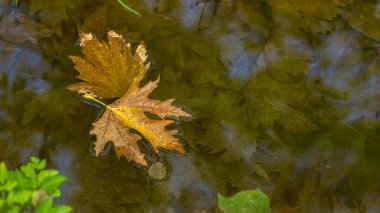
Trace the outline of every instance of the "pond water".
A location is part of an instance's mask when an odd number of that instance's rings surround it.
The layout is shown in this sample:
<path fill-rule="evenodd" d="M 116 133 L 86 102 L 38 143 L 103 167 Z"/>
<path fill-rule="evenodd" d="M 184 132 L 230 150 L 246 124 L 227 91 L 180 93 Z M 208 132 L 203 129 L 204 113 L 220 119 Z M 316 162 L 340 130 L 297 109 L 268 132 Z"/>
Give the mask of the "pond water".
<path fill-rule="evenodd" d="M 269 195 L 273 212 L 312 212 L 351 211 L 380 212 L 380 124 L 380 0 L 366 0 L 307 1 L 301 0 L 129 0 L 124 2 L 144 15 L 140 17 L 127 11 L 116 0 L 78 1 L 64 0 L 58 1 L 20 0 L 17 8 L 14 1 L 0 0 L 0 146 L 0 159 L 12 168 L 28 161 L 30 155 L 48 159 L 48 167 L 58 170 L 69 179 L 62 187 L 62 196 L 55 201 L 73 206 L 76 212 L 216 212 L 217 193 L 230 196 L 241 190 L 259 188 Z M 160 100 L 175 98 L 177 103 L 192 111 L 194 119 L 178 124 L 188 156 L 161 150 L 161 157 L 150 154 L 149 164 L 165 165 L 168 171 L 152 179 L 149 175 L 153 170 L 132 164 L 123 158 L 119 160 L 113 150 L 99 157 L 92 155 L 90 131 L 102 108 L 86 104 L 81 97 L 67 90 L 66 86 L 78 81 L 77 73 L 68 55 L 81 55 L 78 39 L 79 31 L 90 32 L 105 40 L 107 30 L 114 30 L 134 44 L 145 41 L 152 64 L 146 79 L 161 77 L 159 86 L 150 97 Z"/>

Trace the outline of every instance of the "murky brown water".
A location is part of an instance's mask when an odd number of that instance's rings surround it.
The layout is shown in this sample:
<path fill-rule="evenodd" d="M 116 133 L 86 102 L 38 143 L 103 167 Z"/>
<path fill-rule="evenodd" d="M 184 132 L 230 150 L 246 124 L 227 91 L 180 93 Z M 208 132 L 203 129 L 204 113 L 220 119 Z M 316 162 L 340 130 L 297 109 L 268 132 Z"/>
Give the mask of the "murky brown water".
<path fill-rule="evenodd" d="M 21 0 L 18 8 L 9 0 L 0 0 L 0 152 L 0 158 L 13 168 L 34 156 L 47 158 L 49 167 L 57 169 L 70 179 L 62 186 L 62 196 L 56 201 L 74 206 L 76 212 L 215 212 L 217 193 L 231 195 L 241 190 L 260 187 L 270 198 L 274 212 L 316 212 L 346 211 L 378 212 L 380 204 L 379 193 L 380 128 L 379 123 L 380 101 L 380 14 L 380 1 L 325 1 L 235 0 L 132 0 L 124 2 L 143 14 L 141 18 L 125 10 L 115 1 L 74 1 L 66 0 L 39 4 Z M 151 154 L 149 163 L 160 162 L 166 164 L 168 175 L 158 174 L 163 180 L 150 179 L 147 169 L 130 164 L 124 159 L 118 160 L 112 150 L 104 156 L 94 157 L 89 150 L 91 138 L 88 134 L 101 109 L 84 103 L 82 99 L 66 90 L 66 86 L 76 81 L 77 72 L 67 55 L 81 55 L 78 43 L 78 31 L 92 32 L 102 39 L 110 28 L 133 42 L 145 41 L 153 65 L 147 76 L 149 80 L 161 75 L 161 82 L 151 97 L 162 100 L 172 98 L 192 111 L 195 119 L 180 123 L 181 136 L 190 156 L 162 151 L 161 159 Z"/>

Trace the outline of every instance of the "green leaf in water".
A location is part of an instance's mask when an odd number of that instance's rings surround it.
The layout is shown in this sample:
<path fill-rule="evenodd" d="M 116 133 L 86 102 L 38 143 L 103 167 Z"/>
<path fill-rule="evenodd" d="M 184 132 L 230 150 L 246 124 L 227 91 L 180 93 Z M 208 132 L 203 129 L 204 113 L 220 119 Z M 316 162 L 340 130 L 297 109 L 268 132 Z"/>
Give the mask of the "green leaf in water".
<path fill-rule="evenodd" d="M 123 2 L 121 0 L 117 0 L 118 2 L 119 3 L 127 10 L 137 15 L 142 16 L 140 13 L 134 10 L 127 5 Z"/>
<path fill-rule="evenodd" d="M 261 190 L 257 189 L 253 190 L 242 191 L 229 198 L 223 196 L 218 193 L 218 207 L 225 213 L 270 213 L 270 205 L 269 200 L 265 194 Z"/>

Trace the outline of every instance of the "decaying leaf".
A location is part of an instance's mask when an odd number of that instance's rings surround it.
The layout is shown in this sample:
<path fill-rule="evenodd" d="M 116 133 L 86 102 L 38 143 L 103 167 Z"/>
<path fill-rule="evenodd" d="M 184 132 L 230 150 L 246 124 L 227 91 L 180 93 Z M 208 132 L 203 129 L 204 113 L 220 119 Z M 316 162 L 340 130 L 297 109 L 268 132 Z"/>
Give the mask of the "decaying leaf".
<path fill-rule="evenodd" d="M 29 11 L 29 15 L 32 16 L 36 14 L 38 14 L 41 19 L 42 23 L 46 24 L 51 27 L 57 27 L 58 32 L 57 32 L 60 36 L 61 32 L 61 28 L 57 26 L 61 24 L 63 20 L 68 19 L 68 17 L 66 9 L 68 7 L 72 7 L 72 3 L 71 0 L 63 0 L 59 1 L 49 0 L 31 0 L 30 2 Z"/>
<path fill-rule="evenodd" d="M 304 82 L 300 82 L 289 84 L 285 84 L 271 78 L 268 72 L 259 71 L 255 77 L 251 79 L 246 89 L 247 89 L 246 96 L 250 97 L 247 101 L 249 106 L 247 115 L 251 117 L 253 127 L 254 126 L 262 125 L 267 128 L 272 128 L 277 123 L 281 124 L 286 129 L 291 132 L 302 133 L 302 134 L 315 131 L 319 128 L 308 113 L 304 112 L 307 107 L 316 105 L 315 101 L 312 98 L 310 86 Z M 297 95 L 292 96 L 289 94 L 295 94 L 297 91 Z M 293 107 L 297 104 L 298 108 Z"/>
<path fill-rule="evenodd" d="M 80 72 L 79 78 L 85 81 L 71 85 L 68 88 L 79 93 L 85 93 L 84 97 L 95 101 L 105 106 L 106 110 L 99 120 L 93 123 L 93 128 L 89 134 L 96 135 L 95 149 L 96 155 L 100 155 L 107 143 L 111 141 L 114 145 L 116 154 L 119 158 L 124 155 L 127 159 L 141 165 L 147 166 L 147 163 L 136 142 L 142 138 L 146 139 L 151 145 L 155 153 L 159 156 L 159 148 L 186 154 L 186 152 L 175 136 L 178 130 L 170 130 L 165 127 L 175 122 L 166 118 L 172 118 L 191 117 L 191 115 L 181 109 L 181 107 L 172 105 L 174 99 L 170 99 L 165 101 L 159 101 L 148 98 L 149 94 L 157 87 L 159 80 L 147 83 L 143 88 L 139 86 L 149 67 L 149 63 L 145 63 L 147 58 L 146 50 L 143 44 L 139 45 L 134 55 L 132 55 L 131 45 L 126 43 L 122 37 L 111 30 L 108 34 L 108 43 L 100 41 L 93 37 L 92 34 L 83 34 L 80 42 L 85 58 L 77 57 L 71 57 L 75 64 L 76 69 Z M 110 98 L 121 97 L 111 104 L 107 105 L 97 100 L 95 97 L 104 98 Z M 160 119 L 150 119 L 145 113 L 157 116 Z"/>
<path fill-rule="evenodd" d="M 324 0 L 314 1 L 292 0 L 288 1 L 274 0 L 267 0 L 268 4 L 270 5 L 273 12 L 274 20 L 277 26 L 277 28 L 292 34 L 297 35 L 301 33 L 300 28 L 307 31 L 323 31 L 323 28 L 327 27 L 323 25 L 328 25 L 331 23 L 320 23 L 326 20 L 332 20 L 336 17 L 342 13 L 341 8 L 346 6 L 351 0 Z"/>
<path fill-rule="evenodd" d="M 97 35 L 101 37 L 102 36 L 106 33 L 107 25 L 108 6 L 106 4 L 105 6 L 101 6 L 97 7 L 95 11 L 91 13 L 86 16 L 83 23 L 80 27 L 79 29 L 84 32 L 93 32 L 97 34 Z"/>
<path fill-rule="evenodd" d="M 370 1 L 355 1 L 342 16 L 347 19 L 349 25 L 353 28 L 357 30 L 367 36 L 378 41 L 380 40 L 380 7 L 376 5 L 375 0 L 374 3 L 370 3 Z"/>
<path fill-rule="evenodd" d="M 118 157 L 124 156 L 130 161 L 132 160 L 137 163 L 146 166 L 146 162 L 144 158 L 144 154 L 142 154 L 136 142 L 136 141 L 140 139 L 138 135 L 131 133 L 128 128 L 124 126 L 122 122 L 117 118 L 111 109 L 107 109 L 106 111 L 98 121 L 93 124 L 94 126 L 90 133 L 97 136 L 96 146 L 95 150 L 97 155 L 101 152 L 106 144 L 110 141 L 114 142 L 114 146 Z"/>
<path fill-rule="evenodd" d="M 157 86 L 159 79 L 153 82 L 150 82 L 141 88 L 138 86 L 143 77 L 135 77 L 130 86 L 126 94 L 108 106 L 104 114 L 98 121 L 93 124 L 94 128 L 90 133 L 97 135 L 97 140 L 95 143 L 95 150 L 97 155 L 99 155 L 108 141 L 112 141 L 118 157 L 125 156 L 129 161 L 133 161 L 142 165 L 147 165 L 143 155 L 136 144 L 137 140 L 142 137 L 150 142 L 155 152 L 159 155 L 159 148 L 163 148 L 170 151 L 175 151 L 186 155 L 186 152 L 176 137 L 172 136 L 176 134 L 177 130 L 169 130 L 165 129 L 166 126 L 173 123 L 173 120 L 164 120 L 168 117 L 180 118 L 181 117 L 192 117 L 189 113 L 183 111 L 180 107 L 172 105 L 173 99 L 161 101 L 149 99 L 148 96 Z M 144 113 L 148 112 L 162 118 L 159 120 L 149 119 Z M 139 135 L 130 132 L 131 129 L 137 131 Z"/>
<path fill-rule="evenodd" d="M 310 65 L 311 60 L 312 62 L 313 54 L 312 49 L 308 47 L 307 43 L 301 39 L 295 39 L 290 36 L 281 35 L 280 33 L 276 32 L 268 41 L 265 45 L 263 55 L 268 72 L 278 80 L 282 82 L 291 82 L 296 78 L 304 75 Z"/>
<path fill-rule="evenodd" d="M 39 23 L 34 22 L 29 16 L 19 13 L 12 13 L 9 15 L 4 15 L 1 20 L 0 25 L 0 37 L 5 40 L 12 43 L 21 43 L 29 40 L 34 43 L 43 38 L 49 37 L 54 33 L 51 29 L 44 25 Z"/>
<path fill-rule="evenodd" d="M 73 56 L 71 58 L 80 74 L 78 78 L 84 81 L 76 84 L 70 85 L 68 88 L 73 91 L 80 93 L 89 93 L 93 96 L 101 98 L 111 98 L 120 97 L 124 95 L 128 89 L 130 84 L 135 76 L 144 76 L 150 65 L 149 63 L 145 63 L 147 58 L 146 51 L 144 44 L 140 44 L 136 49 L 136 53 L 132 55 L 130 44 L 126 44 L 123 37 L 111 30 L 108 34 L 108 43 L 100 41 L 93 37 L 92 34 L 82 34 L 80 43 L 83 50 L 84 58 Z"/>

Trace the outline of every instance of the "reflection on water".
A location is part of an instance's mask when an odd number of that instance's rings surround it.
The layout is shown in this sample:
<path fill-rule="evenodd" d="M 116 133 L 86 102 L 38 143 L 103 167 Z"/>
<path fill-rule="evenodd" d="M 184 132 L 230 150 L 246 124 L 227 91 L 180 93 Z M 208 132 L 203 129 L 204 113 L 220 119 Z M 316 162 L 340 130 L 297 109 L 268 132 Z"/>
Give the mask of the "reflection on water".
<path fill-rule="evenodd" d="M 48 88 L 48 83 L 42 78 L 41 74 L 48 69 L 48 65 L 45 63 L 41 57 L 40 50 L 37 48 L 32 46 L 30 47 L 26 46 L 22 47 L 12 47 L 12 50 L 5 50 L 8 48 L 4 48 L 5 43 L 3 43 L 1 48 L 3 53 L 1 54 L 3 74 L 7 85 L 7 89 L 11 89 L 17 82 L 22 82 L 27 90 L 31 90 L 34 92 L 41 93 Z"/>
<path fill-rule="evenodd" d="M 48 165 L 59 170 L 70 179 L 62 188 L 63 195 L 58 202 L 69 203 L 79 212 L 198 212 L 215 211 L 217 194 L 232 195 L 241 190 L 259 187 L 269 195 L 274 212 L 286 212 L 370 211 L 380 202 L 378 198 L 380 143 L 379 115 L 380 109 L 380 77 L 379 38 L 376 29 L 380 29 L 378 15 L 362 14 L 360 7 L 378 11 L 380 1 L 327 2 L 321 7 L 320 2 L 308 3 L 296 0 L 291 3 L 274 0 L 235 1 L 207 0 L 159 0 L 129 1 L 130 6 L 145 15 L 140 18 L 127 12 L 115 1 L 75 1 L 72 8 L 66 7 L 70 0 L 50 8 L 60 8 L 59 16 L 41 4 L 39 13 L 30 14 L 28 2 L 22 2 L 18 8 L 9 0 L 0 0 L 0 13 L 3 24 L 13 12 L 34 15 L 25 26 L 14 20 L 10 23 L 27 32 L 22 41 L 9 39 L 6 28 L 1 28 L 0 74 L 0 159 L 15 167 L 33 155 L 48 159 Z M 113 153 L 96 158 L 88 150 L 91 139 L 88 133 L 99 109 L 88 105 L 64 87 L 74 82 L 77 74 L 67 56 L 81 54 L 77 45 L 78 31 L 93 31 L 102 38 L 107 29 L 113 29 L 133 42 L 144 41 L 148 48 L 153 67 L 148 76 L 149 80 L 161 75 L 160 85 L 151 97 L 163 100 L 171 97 L 192 111 L 195 118 L 191 121 L 181 123 L 180 128 L 189 156 L 163 152 L 161 158 L 152 155 L 149 162 L 161 161 L 171 169 L 168 180 L 158 181 L 149 178 L 147 169 L 132 165 L 124 159 L 118 160 Z M 351 17 L 367 16 L 365 23 Z M 50 18 L 54 18 L 54 23 L 44 21 Z"/>

